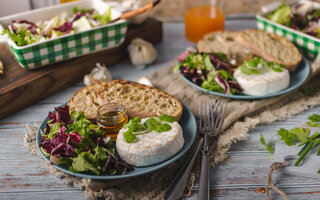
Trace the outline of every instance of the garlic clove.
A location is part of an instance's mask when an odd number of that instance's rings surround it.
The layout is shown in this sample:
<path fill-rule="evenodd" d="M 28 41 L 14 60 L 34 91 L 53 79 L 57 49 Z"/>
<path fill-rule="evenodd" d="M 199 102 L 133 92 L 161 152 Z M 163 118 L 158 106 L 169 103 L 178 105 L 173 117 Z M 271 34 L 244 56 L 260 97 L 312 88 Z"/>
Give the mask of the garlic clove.
<path fill-rule="evenodd" d="M 111 75 L 109 71 L 106 67 L 105 65 L 101 65 L 100 63 L 96 63 L 96 67 L 90 72 L 90 74 L 85 75 L 83 80 L 85 85 L 92 85 L 102 81 L 111 81 L 112 79 Z"/>
<path fill-rule="evenodd" d="M 157 52 L 156 50 L 151 43 L 148 42 L 140 38 L 135 38 L 137 39 L 132 40 L 131 44 L 128 47 L 129 56 L 132 63 L 133 64 L 137 66 L 139 68 L 143 68 L 147 65 L 153 63 L 157 56 Z"/>

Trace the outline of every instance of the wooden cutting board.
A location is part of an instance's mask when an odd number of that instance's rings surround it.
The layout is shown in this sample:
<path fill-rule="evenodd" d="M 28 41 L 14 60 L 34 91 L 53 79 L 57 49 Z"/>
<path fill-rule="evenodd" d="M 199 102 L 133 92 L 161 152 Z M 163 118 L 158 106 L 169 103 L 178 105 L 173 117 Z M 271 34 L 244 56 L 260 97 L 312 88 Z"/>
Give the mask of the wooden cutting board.
<path fill-rule="evenodd" d="M 4 75 L 0 75 L 0 120 L 15 112 L 46 97 L 58 92 L 67 87 L 81 80 L 85 74 L 89 73 L 98 61 L 108 66 L 119 61 L 127 56 L 127 47 L 131 40 L 137 37 L 139 37 L 156 44 L 162 40 L 162 22 L 150 18 L 140 25 L 129 25 L 125 41 L 121 46 L 111 49 L 102 51 L 79 57 L 68 60 L 58 63 L 49 65 L 39 69 L 33 70 L 25 70 L 18 64 L 10 54 L 5 45 L 0 45 L 0 59 L 3 63 L 5 71 Z"/>

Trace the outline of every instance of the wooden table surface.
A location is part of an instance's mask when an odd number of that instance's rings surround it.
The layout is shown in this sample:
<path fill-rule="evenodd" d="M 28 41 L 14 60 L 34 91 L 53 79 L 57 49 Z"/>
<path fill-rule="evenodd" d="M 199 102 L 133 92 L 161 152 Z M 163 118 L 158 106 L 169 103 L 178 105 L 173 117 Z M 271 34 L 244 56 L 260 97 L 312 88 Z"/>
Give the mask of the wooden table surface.
<path fill-rule="evenodd" d="M 42 158 L 29 154 L 25 148 L 22 141 L 22 137 L 27 131 L 26 124 L 40 123 L 43 118 L 55 107 L 65 102 L 78 90 L 83 87 L 83 83 L 78 83 L 54 95 L 24 109 L 8 117 L 0 122 L 0 199 L 3 200 L 15 199 L 20 200 L 35 200 L 39 199 L 52 200 L 60 199 L 77 200 L 84 200 L 85 198 L 81 190 L 64 184 L 61 180 L 53 175 L 50 175 Z M 223 162 L 219 163 L 216 167 L 211 169 L 210 180 L 211 199 L 265 199 L 265 194 L 255 192 L 257 188 L 264 187 L 268 168 L 271 163 L 269 159 L 266 151 L 260 151 L 259 135 L 262 134 L 268 139 L 281 127 L 286 128 L 291 128 L 305 124 L 307 116 L 314 113 L 320 113 L 320 105 L 305 112 L 282 121 L 275 122 L 267 125 L 261 125 L 250 131 L 247 141 L 236 143 L 228 152 L 229 158 Z M 129 60 L 125 60 L 113 66 L 109 66 L 113 78 L 119 78 L 131 80 L 135 80 L 140 77 L 149 73 L 153 70 L 157 70 L 165 66 L 190 44 L 184 37 L 184 25 L 180 23 L 164 23 L 164 38 L 162 43 L 155 45 L 159 54 L 156 63 L 143 70 L 139 70 L 130 64 Z M 320 180 L 284 175 L 278 172 L 273 177 L 280 189 L 287 193 L 290 199 L 320 199 Z M 247 17 L 245 18 L 229 18 L 226 23 L 226 29 L 255 28 L 255 19 Z M 198 186 L 197 183 L 193 189 L 192 196 L 186 199 L 196 199 Z M 272 192 L 272 199 L 282 199 L 279 195 Z"/>

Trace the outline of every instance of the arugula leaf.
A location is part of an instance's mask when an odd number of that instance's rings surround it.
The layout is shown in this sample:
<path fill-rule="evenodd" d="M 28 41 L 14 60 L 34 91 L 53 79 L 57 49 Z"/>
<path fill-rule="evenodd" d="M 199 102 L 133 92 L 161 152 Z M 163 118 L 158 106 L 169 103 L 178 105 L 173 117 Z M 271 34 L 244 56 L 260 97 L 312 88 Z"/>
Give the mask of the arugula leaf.
<path fill-rule="evenodd" d="M 272 12 L 266 15 L 267 18 L 278 23 L 283 24 L 287 26 L 290 26 L 291 22 L 290 14 L 291 12 L 291 7 L 287 4 L 283 2 L 279 7 Z"/>
<path fill-rule="evenodd" d="M 81 9 L 77 6 L 76 6 L 72 9 L 73 13 L 74 14 L 75 14 L 79 12 L 80 10 L 81 14 L 89 13 L 93 10 L 91 9 Z"/>
<path fill-rule="evenodd" d="M 60 122 L 56 122 L 51 128 L 49 133 L 47 137 L 47 139 L 51 139 L 55 137 L 57 132 L 60 130 L 61 126 Z"/>
<path fill-rule="evenodd" d="M 221 78 L 222 79 L 227 81 L 230 80 L 235 81 L 235 79 L 232 74 L 228 71 L 222 70 L 221 70 L 216 71 L 220 74 Z"/>
<path fill-rule="evenodd" d="M 93 154 L 89 151 L 88 152 L 84 152 L 80 154 L 75 158 L 73 160 L 72 165 L 70 169 L 70 171 L 77 172 L 82 172 L 89 171 L 93 172 L 98 175 L 100 174 L 100 170 L 95 166 L 95 159 Z"/>
<path fill-rule="evenodd" d="M 102 166 L 104 162 L 105 162 L 108 157 L 106 154 L 106 149 L 102 147 L 98 147 L 100 146 L 98 144 L 94 149 L 95 154 L 94 155 L 94 160 L 97 165 L 97 169 L 98 167 L 100 170 L 100 166 Z"/>
<path fill-rule="evenodd" d="M 228 59 L 227 55 L 221 52 L 216 52 L 214 53 L 218 58 L 220 60 L 227 60 Z"/>
<path fill-rule="evenodd" d="M 32 33 L 28 30 L 21 30 L 15 34 L 9 30 L 5 29 L 4 31 L 3 29 L 2 35 L 6 34 L 19 46 L 23 46 L 31 44 L 35 42 L 37 42 L 36 41 Z"/>
<path fill-rule="evenodd" d="M 109 7 L 109 9 L 105 11 L 102 15 L 97 12 L 92 15 L 93 19 L 95 19 L 99 20 L 101 24 L 106 24 L 111 21 L 111 7 Z"/>

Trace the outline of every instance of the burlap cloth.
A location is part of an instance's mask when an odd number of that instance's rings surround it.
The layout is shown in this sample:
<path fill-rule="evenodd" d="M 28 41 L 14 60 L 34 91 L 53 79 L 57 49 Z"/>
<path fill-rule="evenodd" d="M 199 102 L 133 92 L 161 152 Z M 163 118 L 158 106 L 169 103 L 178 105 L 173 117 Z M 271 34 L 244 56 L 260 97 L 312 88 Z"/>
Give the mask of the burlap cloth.
<path fill-rule="evenodd" d="M 224 101 L 228 102 L 225 121 L 223 127 L 223 131 L 220 136 L 211 139 L 211 148 L 214 153 L 211 156 L 211 165 L 213 166 L 226 158 L 226 153 L 232 144 L 246 139 L 248 135 L 248 131 L 257 125 L 271 122 L 276 120 L 280 120 L 303 111 L 320 103 L 320 91 L 312 96 L 307 96 L 300 89 L 288 94 L 273 98 L 253 101 L 241 101 L 237 100 L 223 99 Z M 107 199 L 164 199 L 164 194 L 174 177 L 190 154 L 190 150 L 180 159 L 169 166 L 154 173 L 133 178 L 116 181 L 97 181 L 89 179 L 73 177 L 62 172 L 47 164 L 51 174 L 53 174 L 64 180 L 67 184 L 71 184 L 84 190 L 85 197 L 95 199 L 101 197 Z M 179 75 L 172 72 L 172 66 L 153 72 L 147 76 L 154 86 L 175 96 L 191 110 L 198 119 L 198 105 L 199 101 L 205 101 L 213 98 L 222 99 L 219 97 L 204 93 L 187 84 Z M 309 81 L 302 87 L 320 87 L 320 79 L 318 75 L 320 71 L 320 56 L 311 65 L 312 70 Z M 29 132 L 25 135 L 24 142 L 26 147 L 30 152 L 39 156 L 35 143 L 36 127 L 29 127 Z M 199 171 L 199 158 L 189 180 L 188 186 L 185 192 L 188 195 L 192 186 Z"/>

